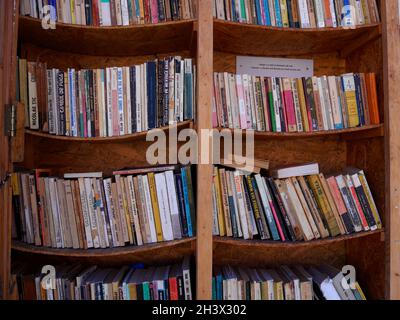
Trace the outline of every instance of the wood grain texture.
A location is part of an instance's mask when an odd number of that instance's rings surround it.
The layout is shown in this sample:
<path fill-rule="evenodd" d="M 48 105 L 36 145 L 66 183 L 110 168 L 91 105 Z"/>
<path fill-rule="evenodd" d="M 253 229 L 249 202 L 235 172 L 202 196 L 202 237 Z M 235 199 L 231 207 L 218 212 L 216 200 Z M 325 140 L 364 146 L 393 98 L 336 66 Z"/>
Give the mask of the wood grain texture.
<path fill-rule="evenodd" d="M 399 109 L 400 101 L 400 94 L 398 85 L 400 80 L 400 65 L 399 26 L 399 14 L 398 1 L 382 1 L 383 29 L 383 57 L 384 111 L 386 124 L 385 145 L 385 171 L 386 179 L 385 184 L 386 224 L 390 226 L 386 239 L 386 298 L 395 299 L 400 299 L 400 194 L 400 128 L 399 124 L 400 118 L 400 113 Z"/>
<path fill-rule="evenodd" d="M 190 256 L 194 254 L 196 238 L 189 238 L 187 239 L 177 240 L 168 242 L 152 244 L 138 247 L 129 246 L 125 247 L 109 249 L 91 249 L 85 250 L 63 249 L 57 249 L 37 247 L 16 241 L 12 243 L 13 253 L 13 257 L 17 260 L 30 258 L 38 264 L 59 263 L 73 263 L 92 264 L 108 266 L 116 266 L 129 265 L 135 263 L 143 263 L 147 265 L 153 265 L 173 263 L 181 261 L 186 254 Z"/>
<path fill-rule="evenodd" d="M 25 127 L 24 129 L 25 121 L 25 107 L 22 103 L 18 103 L 16 107 L 16 136 L 11 138 L 11 160 L 13 163 L 22 162 L 24 158 L 24 153 L 25 141 L 24 137 Z"/>
<path fill-rule="evenodd" d="M 372 39 L 380 37 L 380 24 L 375 24 L 359 26 L 352 28 L 332 28 L 310 29 L 297 29 L 273 27 L 254 25 L 218 20 L 214 20 L 214 44 L 215 50 L 227 52 L 242 55 L 279 56 L 289 54 L 294 54 L 298 55 L 310 53 L 322 53 L 340 51 L 353 42 L 353 51 L 357 49 L 355 46 L 359 44 L 358 48 L 366 42 L 357 40 L 366 36 Z"/>
<path fill-rule="evenodd" d="M 197 233 L 196 260 L 196 285 L 197 299 L 202 300 L 211 299 L 212 287 L 212 220 L 212 178 L 213 168 L 211 162 L 211 140 L 209 136 L 205 137 L 199 134 L 199 146 L 198 153 L 199 159 L 202 159 L 202 155 L 206 153 L 210 155 L 208 163 L 200 163 L 197 167 Z M 197 41 L 198 87 L 197 104 L 198 108 L 197 113 L 197 125 L 198 133 L 203 129 L 211 129 L 212 125 L 211 112 L 212 108 L 213 72 L 213 35 L 212 12 L 212 0 L 198 0 L 198 36 Z"/>
<path fill-rule="evenodd" d="M 186 20 L 147 25 L 138 25 L 111 27 L 97 27 L 56 23 L 56 29 L 50 29 L 46 30 L 42 28 L 41 20 L 33 18 L 20 16 L 19 21 L 20 25 L 19 40 L 22 43 L 31 43 L 42 47 L 64 52 L 104 56 L 133 56 L 184 50 L 189 50 L 190 42 L 194 24 L 194 20 Z"/>

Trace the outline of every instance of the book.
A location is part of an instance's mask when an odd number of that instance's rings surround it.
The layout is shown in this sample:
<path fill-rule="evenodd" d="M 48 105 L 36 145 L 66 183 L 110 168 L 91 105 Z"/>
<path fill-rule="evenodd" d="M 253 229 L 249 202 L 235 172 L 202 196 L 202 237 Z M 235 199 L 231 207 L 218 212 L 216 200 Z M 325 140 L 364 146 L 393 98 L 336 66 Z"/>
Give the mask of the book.
<path fill-rule="evenodd" d="M 319 168 L 318 163 L 308 163 L 310 164 L 306 164 L 296 165 L 294 166 L 290 165 L 283 167 L 277 169 L 271 170 L 271 176 L 277 179 L 282 179 L 299 176 L 303 176 L 319 174 Z"/>

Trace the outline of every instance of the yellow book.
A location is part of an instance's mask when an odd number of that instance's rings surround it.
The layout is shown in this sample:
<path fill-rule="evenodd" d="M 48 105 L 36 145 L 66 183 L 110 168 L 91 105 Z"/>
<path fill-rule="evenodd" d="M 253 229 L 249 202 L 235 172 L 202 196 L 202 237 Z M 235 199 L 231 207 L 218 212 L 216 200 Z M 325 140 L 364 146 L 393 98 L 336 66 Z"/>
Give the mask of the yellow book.
<path fill-rule="evenodd" d="M 125 191 L 123 178 L 116 174 L 115 178 L 117 185 L 117 187 L 118 193 L 120 197 L 120 201 L 122 201 L 120 208 L 121 208 L 120 213 L 120 215 L 124 215 L 124 216 L 123 220 L 126 225 L 125 227 L 128 235 L 129 243 L 133 245 L 133 235 L 131 226 L 130 221 L 130 217 L 127 204 L 126 195 Z"/>
<path fill-rule="evenodd" d="M 71 22 L 72 24 L 76 24 L 76 19 L 75 4 L 75 0 L 70 0 L 70 6 L 71 18 Z"/>
<path fill-rule="evenodd" d="M 367 300 L 365 295 L 360 286 L 358 282 L 355 282 L 356 289 L 360 295 L 362 299 L 363 300 Z"/>
<path fill-rule="evenodd" d="M 139 5 L 140 17 L 140 22 L 138 23 L 143 24 L 145 23 L 144 13 L 144 10 L 143 1 L 139 1 Z"/>
<path fill-rule="evenodd" d="M 225 236 L 226 234 L 225 223 L 224 218 L 224 214 L 222 205 L 221 194 L 219 178 L 218 172 L 216 167 L 214 167 L 214 181 L 216 197 L 218 214 L 219 234 L 221 236 Z"/>
<path fill-rule="evenodd" d="M 160 214 L 158 205 L 157 194 L 156 190 L 154 173 L 148 173 L 149 186 L 152 204 L 154 218 L 157 237 L 157 241 L 159 242 L 163 241 L 163 236 L 161 222 Z"/>
<path fill-rule="evenodd" d="M 382 229 L 382 224 L 376 205 L 372 196 L 372 194 L 366 179 L 365 176 L 364 172 L 361 170 L 358 174 L 359 179 L 366 195 L 368 202 L 374 217 L 378 229 Z"/>
<path fill-rule="evenodd" d="M 228 197 L 227 185 L 226 180 L 225 169 L 220 169 L 218 170 L 219 174 L 220 190 L 221 194 L 222 204 L 225 219 L 226 233 L 227 236 L 230 237 L 233 235 L 232 230 L 230 214 L 229 208 Z"/>
<path fill-rule="evenodd" d="M 297 81 L 297 88 L 300 105 L 300 109 L 302 118 L 303 130 L 306 132 L 310 131 L 310 127 L 308 121 L 308 116 L 306 102 L 305 98 L 304 89 L 303 83 L 301 78 L 298 78 Z"/>
<path fill-rule="evenodd" d="M 12 173 L 11 176 L 12 194 L 15 196 L 21 195 L 20 194 L 19 181 L 19 177 L 18 173 Z"/>
<path fill-rule="evenodd" d="M 342 78 L 347 106 L 348 119 L 349 123 L 349 127 L 356 127 L 360 124 L 356 98 L 356 90 L 355 86 L 354 75 L 349 73 L 342 76 Z"/>
<path fill-rule="evenodd" d="M 323 188 L 318 176 L 319 175 L 312 175 L 307 177 L 307 179 L 314 194 L 320 209 L 327 223 L 329 231 L 331 236 L 336 236 L 340 234 L 340 231 L 333 212 L 330 206 L 326 196 L 323 190 Z"/>
<path fill-rule="evenodd" d="M 289 27 L 289 20 L 287 6 L 287 2 L 286 0 L 282 0 L 280 1 L 281 7 L 281 15 L 283 27 Z"/>
<path fill-rule="evenodd" d="M 130 283 L 127 285 L 129 292 L 129 300 L 139 300 L 137 299 L 137 295 L 136 284 L 135 283 Z"/>

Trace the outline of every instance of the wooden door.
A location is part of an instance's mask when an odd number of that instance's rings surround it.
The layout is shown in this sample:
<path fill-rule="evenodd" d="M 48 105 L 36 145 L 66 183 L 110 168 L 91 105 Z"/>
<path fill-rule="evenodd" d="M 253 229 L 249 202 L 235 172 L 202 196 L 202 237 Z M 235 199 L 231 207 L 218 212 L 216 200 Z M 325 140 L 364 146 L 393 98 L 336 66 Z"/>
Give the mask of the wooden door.
<path fill-rule="evenodd" d="M 7 1 L 0 1 L 0 299 L 8 299 L 10 290 L 9 280 L 10 272 L 11 240 L 11 202 L 12 198 L 10 181 L 7 177 L 12 168 L 10 156 L 10 139 L 5 132 L 5 113 L 6 105 L 15 102 L 16 59 L 18 0 L 9 0 Z"/>

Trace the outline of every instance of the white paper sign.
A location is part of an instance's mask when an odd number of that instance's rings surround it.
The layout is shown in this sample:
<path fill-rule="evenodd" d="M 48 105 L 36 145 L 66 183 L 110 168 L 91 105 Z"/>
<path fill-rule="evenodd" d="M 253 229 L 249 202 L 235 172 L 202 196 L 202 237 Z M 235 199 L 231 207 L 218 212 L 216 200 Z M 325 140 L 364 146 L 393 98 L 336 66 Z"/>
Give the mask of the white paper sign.
<path fill-rule="evenodd" d="M 236 63 L 236 70 L 237 74 L 247 74 L 255 76 L 274 77 L 281 77 L 294 78 L 309 77 L 313 77 L 313 60 L 305 59 L 297 59 L 275 58 L 262 57 L 242 56 L 237 56 Z"/>

